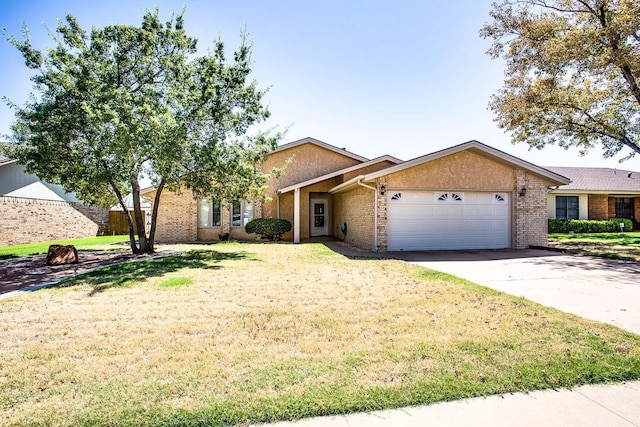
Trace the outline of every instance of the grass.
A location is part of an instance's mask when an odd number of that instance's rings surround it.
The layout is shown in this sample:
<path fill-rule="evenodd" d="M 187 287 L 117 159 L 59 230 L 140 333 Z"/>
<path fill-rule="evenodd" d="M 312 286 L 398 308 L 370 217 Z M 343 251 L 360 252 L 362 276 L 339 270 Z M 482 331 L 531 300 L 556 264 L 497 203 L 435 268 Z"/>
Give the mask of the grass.
<path fill-rule="evenodd" d="M 4 246 L 0 246 L 0 260 L 17 257 L 42 254 L 46 254 L 50 245 L 54 244 L 73 245 L 79 250 L 107 250 L 124 249 L 128 248 L 128 236 L 99 236 L 85 238 L 34 243 L 18 245 Z M 123 246 L 114 247 L 113 245 L 119 243 L 123 243 Z"/>
<path fill-rule="evenodd" d="M 189 251 L 181 255 L 117 266 L 87 274 L 48 289 L 0 302 L 0 409 L 8 425 L 234 425 L 395 407 L 500 393 L 640 378 L 640 336 L 484 288 L 460 279 L 395 260 L 351 259 L 335 254 L 322 245 L 258 244 L 229 243 L 207 246 L 175 246 Z"/>
<path fill-rule="evenodd" d="M 551 245 L 565 249 L 571 252 L 608 258 L 626 260 L 636 261 L 640 262 L 640 232 L 626 232 L 624 233 L 582 233 L 560 234 L 549 234 L 549 240 Z"/>

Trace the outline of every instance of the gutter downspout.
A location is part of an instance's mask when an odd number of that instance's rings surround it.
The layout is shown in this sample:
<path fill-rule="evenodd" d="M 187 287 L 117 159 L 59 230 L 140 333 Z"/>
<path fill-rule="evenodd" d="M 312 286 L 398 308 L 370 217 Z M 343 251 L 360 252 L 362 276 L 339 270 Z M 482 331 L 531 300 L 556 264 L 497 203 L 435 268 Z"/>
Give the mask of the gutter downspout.
<path fill-rule="evenodd" d="M 377 188 L 362 183 L 362 179 L 357 180 L 357 184 L 362 187 L 370 189 L 374 191 L 374 251 L 377 252 L 379 248 L 378 247 L 378 216 L 377 193 Z"/>

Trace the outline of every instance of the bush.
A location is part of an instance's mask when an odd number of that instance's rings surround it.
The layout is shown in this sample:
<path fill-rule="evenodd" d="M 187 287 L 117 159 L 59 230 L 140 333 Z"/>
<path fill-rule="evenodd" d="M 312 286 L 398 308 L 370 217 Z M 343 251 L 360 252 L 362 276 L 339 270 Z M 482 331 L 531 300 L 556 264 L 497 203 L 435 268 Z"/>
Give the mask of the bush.
<path fill-rule="evenodd" d="M 595 233 L 620 232 L 620 223 L 624 223 L 624 231 L 631 231 L 633 227 L 633 224 L 631 220 L 624 218 L 613 218 L 606 220 L 577 220 L 549 219 L 549 233 Z"/>
<path fill-rule="evenodd" d="M 288 220 L 275 218 L 257 218 L 248 222 L 245 227 L 245 231 L 248 233 L 254 233 L 259 235 L 259 236 L 273 241 L 280 240 L 283 234 L 291 230 L 292 226 Z"/>

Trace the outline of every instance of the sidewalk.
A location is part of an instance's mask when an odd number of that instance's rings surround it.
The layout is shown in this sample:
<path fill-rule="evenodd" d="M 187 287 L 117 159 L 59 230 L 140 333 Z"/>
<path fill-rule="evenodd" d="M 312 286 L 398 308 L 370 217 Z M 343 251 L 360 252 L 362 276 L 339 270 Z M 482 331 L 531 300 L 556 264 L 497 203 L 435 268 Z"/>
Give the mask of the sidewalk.
<path fill-rule="evenodd" d="M 607 385 L 590 385 L 578 387 L 572 390 L 565 389 L 538 391 L 527 394 L 521 393 L 476 398 L 401 409 L 335 416 L 311 418 L 297 421 L 260 425 L 274 427 L 401 427 L 430 426 L 508 427 L 514 426 L 531 427 L 536 426 L 555 427 L 577 426 L 636 427 L 640 426 L 640 381 Z"/>

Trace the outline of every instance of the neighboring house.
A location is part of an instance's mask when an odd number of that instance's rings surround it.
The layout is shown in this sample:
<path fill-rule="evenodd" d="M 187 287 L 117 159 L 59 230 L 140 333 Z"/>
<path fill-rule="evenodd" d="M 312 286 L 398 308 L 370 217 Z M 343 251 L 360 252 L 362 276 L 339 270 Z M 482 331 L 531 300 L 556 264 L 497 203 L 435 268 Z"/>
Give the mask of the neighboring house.
<path fill-rule="evenodd" d="M 17 161 L 0 154 L 0 245 L 8 245 L 93 236 L 108 228 L 108 214 L 107 209 L 86 206 L 80 203 L 75 195 L 65 192 L 62 186 L 49 183 L 41 180 L 35 175 L 27 173 L 22 165 L 18 164 Z"/>
<path fill-rule="evenodd" d="M 156 235 L 157 241 L 216 241 L 219 235 L 229 232 L 232 239 L 256 238 L 245 233 L 244 226 L 252 217 L 279 217 L 291 221 L 294 230 L 283 237 L 296 243 L 317 236 L 333 236 L 362 249 L 377 251 L 524 248 L 547 244 L 547 195 L 549 188 L 569 184 L 570 180 L 561 175 L 519 159 L 474 140 L 404 162 L 390 156 L 369 159 L 311 138 L 307 138 L 281 146 L 270 154 L 263 166 L 264 171 L 287 164 L 284 174 L 267 182 L 267 202 L 236 201 L 227 208 L 217 201 L 194 200 L 187 190 L 178 195 L 167 191 L 163 192 L 158 212 Z M 145 191 L 145 197 L 153 196 L 154 189 Z"/>
<path fill-rule="evenodd" d="M 593 219 L 626 218 L 631 219 L 634 223 L 634 228 L 637 228 L 640 217 L 640 172 L 608 168 L 572 167 L 546 167 L 551 171 L 569 178 L 572 182 L 566 185 L 561 185 L 549 193 L 547 205 L 549 219 Z"/>

